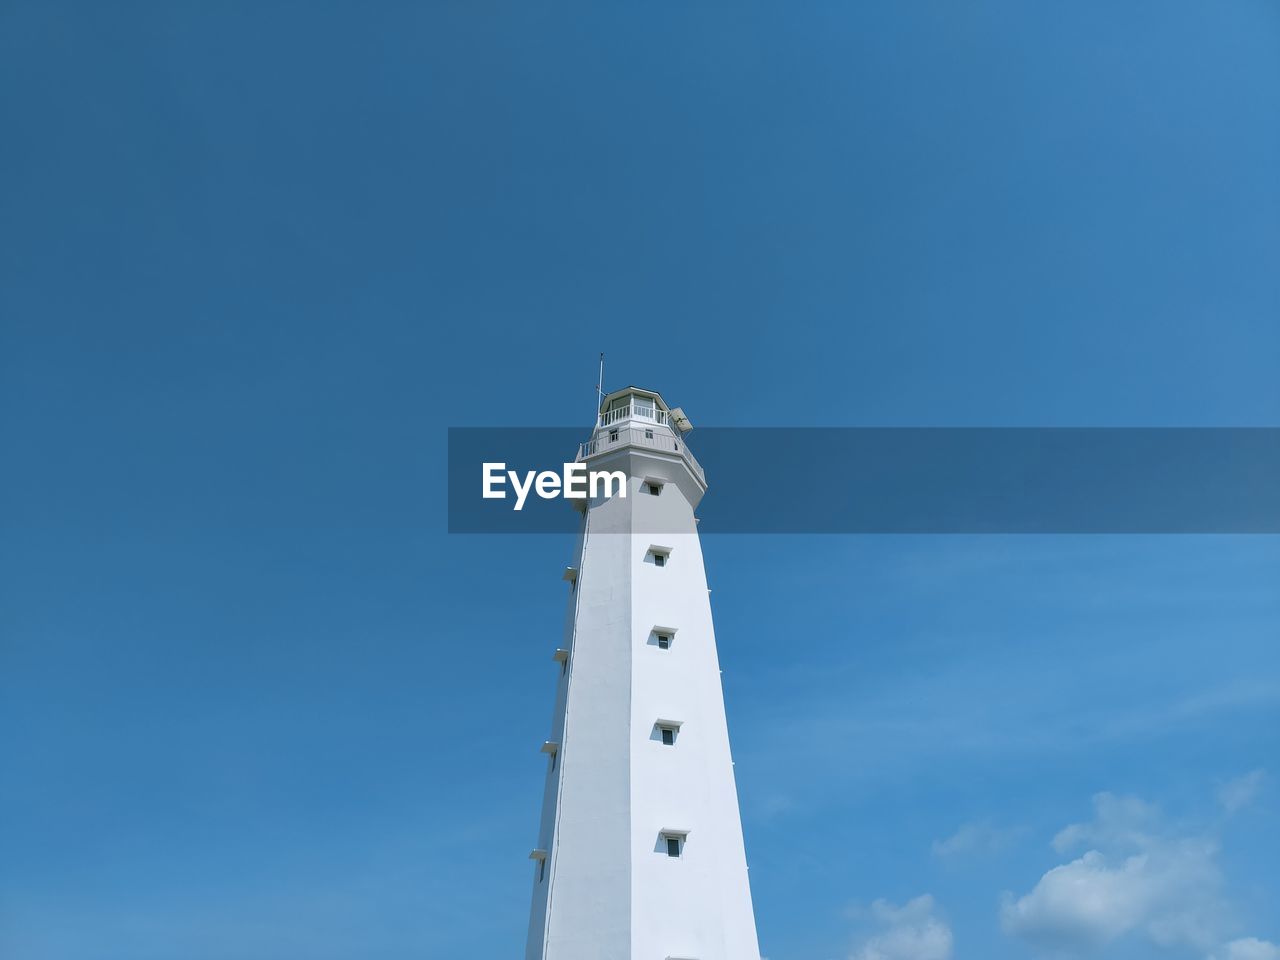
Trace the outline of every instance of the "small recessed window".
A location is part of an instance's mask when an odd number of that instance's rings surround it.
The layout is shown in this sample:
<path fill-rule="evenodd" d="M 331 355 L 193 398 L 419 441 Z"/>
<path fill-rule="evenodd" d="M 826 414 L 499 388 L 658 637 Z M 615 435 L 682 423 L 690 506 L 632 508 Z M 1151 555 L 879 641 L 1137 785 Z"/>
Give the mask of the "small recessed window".
<path fill-rule="evenodd" d="M 665 567 L 671 552 L 671 548 L 666 546 L 654 545 L 647 550 L 645 561 L 652 562 L 656 567 Z"/>
<path fill-rule="evenodd" d="M 530 852 L 530 859 L 538 861 L 537 879 L 540 884 L 545 879 L 545 867 L 547 856 L 547 850 L 539 848 Z"/>
<path fill-rule="evenodd" d="M 667 634 L 657 634 L 657 646 L 661 649 L 666 650 L 670 648 L 671 644 L 671 636 Z"/>
<path fill-rule="evenodd" d="M 619 436 L 619 432 L 616 428 L 610 430 L 609 439 L 611 443 L 617 441 Z"/>
<path fill-rule="evenodd" d="M 654 434 L 652 429 L 645 429 L 645 435 L 646 439 L 653 439 Z"/>
<path fill-rule="evenodd" d="M 648 489 L 648 493 L 655 496 L 660 495 L 663 488 L 663 484 L 650 482 L 647 485 Z"/>
<path fill-rule="evenodd" d="M 666 855 L 671 858 L 679 858 L 682 852 L 683 838 L 677 835 L 667 835 L 665 838 Z"/>
<path fill-rule="evenodd" d="M 549 755 L 550 761 L 550 771 L 554 772 L 556 768 L 559 748 L 560 744 L 555 741 L 546 741 L 541 748 L 543 752 Z"/>
<path fill-rule="evenodd" d="M 656 567 L 665 567 L 666 561 L 666 555 L 661 553 L 656 553 L 654 556 L 654 562 Z"/>
<path fill-rule="evenodd" d="M 661 732 L 663 745 L 673 746 L 675 742 L 675 730 L 670 728 L 663 728 Z M 554 764 L 554 757 L 553 759 L 553 766 Z"/>

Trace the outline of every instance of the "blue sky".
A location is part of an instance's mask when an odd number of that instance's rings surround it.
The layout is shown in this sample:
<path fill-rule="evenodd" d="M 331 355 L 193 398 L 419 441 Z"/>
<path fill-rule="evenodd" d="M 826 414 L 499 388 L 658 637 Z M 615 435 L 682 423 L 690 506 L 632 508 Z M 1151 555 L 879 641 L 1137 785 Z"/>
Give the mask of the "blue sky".
<path fill-rule="evenodd" d="M 6 458 L 0 486 L 0 953 L 29 960 L 307 960 L 518 955 L 522 948 L 552 689 L 568 538 L 445 535 L 445 427 L 589 425 L 597 351 L 608 352 L 607 383 L 653 385 L 703 425 L 1277 425 L 1280 421 L 1280 12 L 1273 3 L 1079 2 L 1072 4 L 128 4 L 5 3 L 0 19 L 0 426 Z M 723 537 L 705 543 L 763 952 L 772 960 L 923 960 L 1073 957 L 1271 959 L 1280 897 L 1280 544 L 1267 537 Z M 1105 910 L 1083 912 L 1065 889 L 1101 892 Z"/>

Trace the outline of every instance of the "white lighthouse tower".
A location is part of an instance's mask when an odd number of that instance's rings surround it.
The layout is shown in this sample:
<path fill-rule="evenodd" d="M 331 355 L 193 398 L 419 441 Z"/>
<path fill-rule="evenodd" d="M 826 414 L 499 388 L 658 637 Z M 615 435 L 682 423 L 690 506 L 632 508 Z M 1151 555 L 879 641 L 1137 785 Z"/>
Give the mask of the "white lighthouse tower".
<path fill-rule="evenodd" d="M 533 851 L 534 883 L 526 960 L 760 960 L 706 579 L 694 511 L 706 489 L 703 471 L 683 441 L 690 424 L 679 409 L 671 410 L 656 392 L 631 387 L 604 396 L 594 433 L 577 455 L 592 470 L 622 470 L 627 476 L 626 496 L 598 497 L 579 505 L 584 512 L 574 565 L 564 572 L 571 589 L 562 644 L 556 651 L 558 682 L 551 732 L 543 748 L 548 766 L 538 847 Z"/>

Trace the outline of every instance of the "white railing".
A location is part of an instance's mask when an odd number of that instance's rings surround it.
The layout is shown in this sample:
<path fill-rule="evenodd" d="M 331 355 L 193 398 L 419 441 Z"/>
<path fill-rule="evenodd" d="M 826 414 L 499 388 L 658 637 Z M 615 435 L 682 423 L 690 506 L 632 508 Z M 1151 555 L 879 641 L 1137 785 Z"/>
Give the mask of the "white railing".
<path fill-rule="evenodd" d="M 621 420 L 634 418 L 666 425 L 669 423 L 669 415 L 654 405 L 643 406 L 633 403 L 610 410 L 601 414 L 598 421 L 598 426 L 607 426 Z"/>
<path fill-rule="evenodd" d="M 609 427 L 610 420 L 597 429 L 591 440 L 580 445 L 576 459 L 578 463 L 629 444 L 678 454 L 705 485 L 705 475 L 703 469 L 691 452 L 682 437 L 667 430 L 660 431 L 641 426 Z M 663 414 L 655 409 L 654 414 Z"/>

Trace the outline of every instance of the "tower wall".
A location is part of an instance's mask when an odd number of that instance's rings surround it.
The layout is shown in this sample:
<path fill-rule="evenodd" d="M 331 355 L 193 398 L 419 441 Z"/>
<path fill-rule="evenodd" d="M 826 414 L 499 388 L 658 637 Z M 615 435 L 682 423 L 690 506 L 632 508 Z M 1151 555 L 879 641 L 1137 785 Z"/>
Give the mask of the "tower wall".
<path fill-rule="evenodd" d="M 568 666 L 559 679 L 550 739 L 560 744 L 555 763 L 549 761 L 539 848 L 547 851 L 545 876 L 536 871 L 526 960 L 755 960 L 759 959 L 707 583 L 694 512 L 705 487 L 680 456 L 627 446 L 591 460 L 592 469 L 621 469 L 628 474 L 628 496 L 587 504 L 577 554 L 577 581 L 570 594 L 563 647 L 569 650 Z M 663 831 L 685 834 L 680 858 L 668 857 Z M 658 724 L 677 725 L 674 745 L 664 744 Z M 657 645 L 657 631 L 673 636 L 668 650 Z M 647 480 L 663 484 L 659 496 L 644 491 Z M 653 548 L 666 553 L 665 565 L 655 564 Z"/>
<path fill-rule="evenodd" d="M 648 465 L 646 476 L 671 476 L 659 497 L 637 493 L 633 510 L 632 577 L 633 678 L 632 683 L 632 957 L 692 957 L 698 960 L 755 960 L 759 958 L 706 575 L 692 507 L 676 481 L 681 464 Z M 689 830 L 681 859 L 666 857 L 660 830 Z M 664 746 L 653 730 L 659 719 L 681 723 L 674 746 Z M 652 639 L 657 626 L 676 630 L 669 650 L 661 650 Z M 647 552 L 654 545 L 672 547 L 666 566 L 656 568 Z"/>
<path fill-rule="evenodd" d="M 534 900 L 526 957 L 571 960 L 627 960 L 630 956 L 630 789 L 629 740 L 631 687 L 630 544 L 630 505 L 621 497 L 588 509 L 579 543 L 576 582 L 570 595 L 564 647 L 569 651 L 568 667 L 560 676 L 550 739 L 559 744 L 556 761 L 548 770 L 539 846 L 548 853 L 545 875 L 535 871 Z"/>

